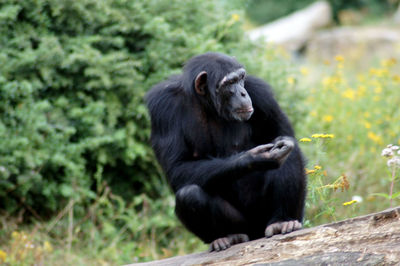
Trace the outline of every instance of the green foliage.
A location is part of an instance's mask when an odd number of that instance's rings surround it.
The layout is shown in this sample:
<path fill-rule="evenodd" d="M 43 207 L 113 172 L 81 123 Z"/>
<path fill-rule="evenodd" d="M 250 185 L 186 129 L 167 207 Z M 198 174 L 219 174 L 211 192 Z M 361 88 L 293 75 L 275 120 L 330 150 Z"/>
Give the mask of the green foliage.
<path fill-rule="evenodd" d="M 270 0 L 249 0 L 248 7 L 247 5 L 246 12 L 251 20 L 258 24 L 263 24 L 272 21 L 281 17 L 289 14 L 295 11 L 305 7 L 316 0 L 282 0 L 278 1 Z"/>
<path fill-rule="evenodd" d="M 145 76 L 140 69 L 144 63 L 128 49 L 136 49 L 137 45 L 128 43 L 128 37 L 141 32 L 136 30 L 136 23 L 150 15 L 134 11 L 142 8 L 140 4 L 124 4 L 120 2 L 104 1 L 100 3 L 89 1 L 3 1 L 0 11 L 2 20 L 0 26 L 0 56 L 2 63 L 0 81 L 1 112 L 0 163 L 2 167 L 0 189 L 1 207 L 11 212 L 27 206 L 37 211 L 37 215 L 47 214 L 60 208 L 68 197 L 78 200 L 91 199 L 95 197 L 91 187 L 96 185 L 94 176 L 114 182 L 123 181 L 133 189 L 142 189 L 145 178 L 157 174 L 151 167 L 152 156 L 146 141 L 149 132 L 145 109 L 142 103 L 144 80 Z M 130 16 L 131 21 L 126 20 L 128 10 L 137 15 Z M 109 16 L 102 15 L 105 11 L 110 12 Z M 118 5 L 126 5 L 125 9 Z"/>
<path fill-rule="evenodd" d="M 395 4 L 398 0 L 354 0 L 350 1 L 346 0 L 328 0 L 332 7 L 335 20 L 338 21 L 338 15 L 341 10 L 350 9 L 363 9 L 367 11 L 372 15 L 381 15 L 387 12 L 394 11 L 395 9 Z"/>
<path fill-rule="evenodd" d="M 317 0 L 283 0 L 279 1 L 267 0 L 249 0 L 246 9 L 246 13 L 252 21 L 258 24 L 264 24 L 266 23 L 287 15 L 293 12 L 306 7 Z M 392 12 L 396 9 L 396 4 L 399 4 L 398 0 L 328 0 L 332 7 L 334 19 L 339 23 L 338 16 L 341 10 L 354 9 L 363 10 L 373 16 L 380 15 Z"/>

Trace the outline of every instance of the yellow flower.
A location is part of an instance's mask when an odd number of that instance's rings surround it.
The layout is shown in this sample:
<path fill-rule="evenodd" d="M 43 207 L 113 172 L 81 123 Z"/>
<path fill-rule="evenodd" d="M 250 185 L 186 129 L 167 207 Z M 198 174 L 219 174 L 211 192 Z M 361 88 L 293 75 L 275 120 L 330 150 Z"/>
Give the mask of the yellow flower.
<path fill-rule="evenodd" d="M 381 145 L 383 145 L 383 141 L 381 137 L 370 131 L 370 133 L 369 131 L 367 135 L 368 137 L 368 138 L 377 143 Z"/>
<path fill-rule="evenodd" d="M 310 137 L 315 138 L 320 138 L 324 135 L 322 134 L 314 134 Z"/>
<path fill-rule="evenodd" d="M 20 233 L 16 231 L 13 231 L 11 235 L 13 239 L 18 239 L 20 237 Z"/>
<path fill-rule="evenodd" d="M 310 142 L 313 141 L 309 138 L 302 138 L 298 141 L 303 142 Z"/>
<path fill-rule="evenodd" d="M 392 79 L 393 77 L 393 79 L 396 83 L 400 83 L 400 75 L 393 75 Z"/>
<path fill-rule="evenodd" d="M 7 253 L 5 251 L 1 250 L 0 251 L 0 263 L 6 262 L 5 261 L 7 257 Z"/>
<path fill-rule="evenodd" d="M 328 122 L 328 123 L 332 122 L 334 118 L 333 117 L 332 115 L 325 115 L 325 117 L 324 115 L 322 119 L 324 122 Z"/>
<path fill-rule="evenodd" d="M 316 165 L 315 164 L 314 169 L 319 170 L 323 169 L 322 168 L 320 165 Z"/>
<path fill-rule="evenodd" d="M 327 76 L 323 78 L 322 83 L 324 87 L 333 89 L 334 91 L 338 90 L 335 88 L 335 85 L 339 84 L 344 81 L 343 80 L 341 76 L 338 75 L 334 76 Z"/>
<path fill-rule="evenodd" d="M 397 63 L 397 60 L 395 58 L 391 58 L 389 59 L 383 60 L 380 62 L 381 66 L 387 68 L 391 67 Z"/>
<path fill-rule="evenodd" d="M 306 169 L 306 174 L 308 174 L 306 175 L 311 174 L 316 172 L 316 170 L 310 170 Z"/>
<path fill-rule="evenodd" d="M 336 136 L 333 134 L 314 134 L 310 137 L 315 138 L 333 138 Z"/>
<path fill-rule="evenodd" d="M 347 99 L 354 100 L 355 98 L 355 94 L 354 90 L 353 90 L 350 88 L 348 89 L 342 93 L 342 96 L 345 98 L 349 98 Z"/>
<path fill-rule="evenodd" d="M 344 62 L 344 57 L 340 55 L 336 55 L 338 56 L 335 56 L 335 60 L 338 62 Z"/>
<path fill-rule="evenodd" d="M 375 93 L 378 94 L 382 92 L 382 87 L 375 87 L 374 90 Z"/>
<path fill-rule="evenodd" d="M 351 205 L 358 202 L 356 201 L 358 200 L 353 200 L 351 201 L 345 202 L 344 201 L 343 206 L 347 206 Z"/>
<path fill-rule="evenodd" d="M 388 70 L 387 69 L 383 69 L 371 68 L 369 71 L 370 75 L 378 77 L 383 77 L 387 75 L 388 74 L 389 74 Z"/>
<path fill-rule="evenodd" d="M 301 74 L 305 76 L 309 74 L 309 69 L 305 67 L 304 67 L 300 68 L 300 70 Z"/>
<path fill-rule="evenodd" d="M 240 15 L 239 15 L 235 13 L 236 14 L 232 14 L 232 20 L 234 20 L 236 22 L 240 20 Z"/>
<path fill-rule="evenodd" d="M 287 81 L 290 85 L 293 85 L 295 83 L 295 79 L 293 77 L 289 77 L 288 76 Z"/>
<path fill-rule="evenodd" d="M 51 244 L 49 243 L 51 242 L 45 241 L 43 247 L 44 251 L 45 251 L 49 253 L 53 251 L 53 248 Z"/>
<path fill-rule="evenodd" d="M 316 139 L 320 138 L 327 139 L 332 139 L 336 136 L 333 134 L 312 134 L 311 137 Z"/>
<path fill-rule="evenodd" d="M 371 127 L 371 122 L 370 124 L 367 120 L 366 122 L 365 120 L 364 125 L 366 129 L 370 129 Z"/>
<path fill-rule="evenodd" d="M 310 137 L 315 138 L 333 138 L 336 136 L 333 134 L 314 134 Z"/>

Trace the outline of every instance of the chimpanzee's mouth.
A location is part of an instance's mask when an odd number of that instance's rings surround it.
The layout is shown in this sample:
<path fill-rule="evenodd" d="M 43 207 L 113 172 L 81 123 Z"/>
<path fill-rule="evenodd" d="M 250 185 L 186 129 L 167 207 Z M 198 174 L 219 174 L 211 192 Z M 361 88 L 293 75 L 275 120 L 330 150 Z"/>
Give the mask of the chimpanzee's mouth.
<path fill-rule="evenodd" d="M 239 108 L 235 110 L 237 112 L 235 113 L 242 114 L 250 113 L 254 111 L 253 108 L 254 107 L 248 106 L 250 107 L 243 108 Z"/>
<path fill-rule="evenodd" d="M 253 107 L 251 106 L 250 106 L 243 108 L 239 108 L 235 110 L 234 117 L 236 120 L 241 121 L 245 121 L 249 120 L 252 115 L 254 111 Z"/>

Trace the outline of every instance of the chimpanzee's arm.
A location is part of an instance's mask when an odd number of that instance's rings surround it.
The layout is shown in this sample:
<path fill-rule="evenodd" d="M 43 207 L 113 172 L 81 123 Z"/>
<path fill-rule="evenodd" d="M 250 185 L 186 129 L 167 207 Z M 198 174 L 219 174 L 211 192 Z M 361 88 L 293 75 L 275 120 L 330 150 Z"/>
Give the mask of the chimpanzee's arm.
<path fill-rule="evenodd" d="M 237 177 L 251 171 L 258 170 L 274 169 L 279 167 L 287 157 L 293 147 L 290 140 L 286 142 L 283 139 L 280 143 L 261 145 L 247 151 L 223 158 L 207 158 L 194 160 L 185 144 L 183 140 L 183 136 L 179 136 L 179 131 L 169 136 L 167 135 L 163 137 L 153 135 L 153 147 L 160 162 L 167 175 L 170 184 L 174 191 L 178 190 L 182 187 L 191 184 L 195 184 L 205 188 L 219 182 L 230 182 L 234 181 L 235 176 Z"/>

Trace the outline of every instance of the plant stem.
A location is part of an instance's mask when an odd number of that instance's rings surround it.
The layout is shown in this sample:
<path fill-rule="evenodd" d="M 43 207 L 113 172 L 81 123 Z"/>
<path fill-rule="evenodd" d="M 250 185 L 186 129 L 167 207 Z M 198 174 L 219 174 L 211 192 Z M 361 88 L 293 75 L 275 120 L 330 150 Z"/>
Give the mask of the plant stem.
<path fill-rule="evenodd" d="M 392 180 L 391 184 L 389 198 L 390 196 L 390 207 L 392 207 L 392 203 L 393 199 L 392 197 L 394 184 L 395 178 L 395 172 L 396 168 L 394 167 L 393 166 L 392 173 Z"/>
<path fill-rule="evenodd" d="M 73 219 L 74 221 L 73 212 L 74 201 L 72 198 L 70 201 L 71 208 L 69 208 L 68 221 L 69 219 L 68 226 L 68 233 L 67 248 L 69 254 L 71 251 L 73 236 Z"/>

